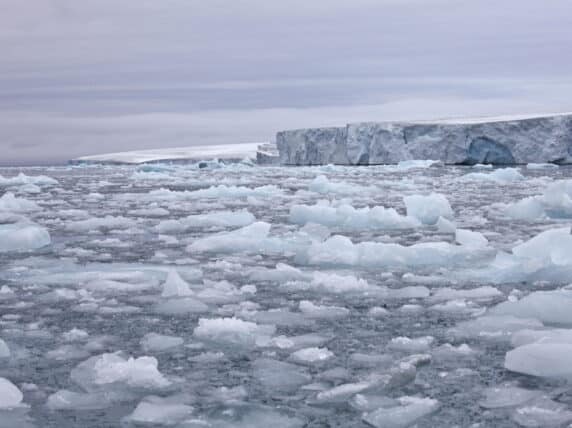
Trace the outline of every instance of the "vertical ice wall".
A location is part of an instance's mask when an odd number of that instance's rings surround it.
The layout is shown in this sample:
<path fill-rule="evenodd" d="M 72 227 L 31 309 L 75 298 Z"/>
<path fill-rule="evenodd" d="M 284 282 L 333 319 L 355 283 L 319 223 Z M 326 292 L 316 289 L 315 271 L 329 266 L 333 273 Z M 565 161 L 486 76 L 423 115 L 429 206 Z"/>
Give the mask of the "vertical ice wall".
<path fill-rule="evenodd" d="M 434 159 L 449 164 L 473 164 L 480 163 L 503 164 L 520 164 L 537 162 L 572 163 L 572 114 L 559 115 L 505 120 L 500 119 L 432 122 L 381 122 L 349 124 L 343 127 L 300 129 L 278 132 L 276 138 L 281 163 L 285 165 L 315 165 L 331 163 L 353 165 L 390 164 L 413 159 Z"/>

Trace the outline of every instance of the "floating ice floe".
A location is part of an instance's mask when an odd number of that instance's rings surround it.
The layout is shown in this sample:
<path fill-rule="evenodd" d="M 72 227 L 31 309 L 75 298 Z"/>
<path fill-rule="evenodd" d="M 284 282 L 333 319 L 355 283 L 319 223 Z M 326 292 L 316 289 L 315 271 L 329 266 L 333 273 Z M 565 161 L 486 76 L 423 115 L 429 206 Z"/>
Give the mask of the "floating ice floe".
<path fill-rule="evenodd" d="M 280 392 L 292 392 L 296 390 L 301 386 L 305 384 L 310 383 L 312 378 L 304 369 L 297 365 L 268 358 L 259 358 L 253 362 L 252 366 L 255 379 L 265 388 L 271 391 Z"/>
<path fill-rule="evenodd" d="M 364 242 L 354 244 L 348 237 L 336 235 L 323 242 L 315 243 L 310 246 L 302 260 L 311 265 L 332 266 L 394 267 L 398 268 L 409 267 L 437 267 L 476 264 L 491 260 L 497 251 L 489 247 L 479 247 L 463 245 L 456 246 L 445 242 L 425 242 L 408 246 L 392 243 Z"/>
<path fill-rule="evenodd" d="M 235 318 L 222 318 L 212 319 L 200 318 L 197 326 L 194 330 L 194 336 L 200 339 L 206 340 L 224 345 L 245 347 L 262 346 L 268 343 L 271 337 L 275 332 L 277 328 L 273 325 L 259 325 L 255 323 Z"/>
<path fill-rule="evenodd" d="M 526 168 L 530 170 L 538 170 L 553 169 L 557 169 L 560 167 L 556 164 L 552 163 L 528 163 L 527 165 L 526 163 Z"/>
<path fill-rule="evenodd" d="M 471 348 L 470 346 L 465 343 L 455 346 L 451 344 L 447 343 L 432 350 L 431 354 L 435 359 L 442 360 L 452 360 L 456 361 L 463 358 L 472 357 L 476 356 L 476 351 Z"/>
<path fill-rule="evenodd" d="M 10 381 L 6 378 L 0 377 L 0 409 L 8 409 L 18 407 L 22 405 L 23 395 L 21 391 Z"/>
<path fill-rule="evenodd" d="M 99 229 L 125 229 L 134 227 L 138 224 L 135 220 L 119 216 L 116 217 L 108 215 L 108 216 L 97 218 L 93 218 L 71 222 L 66 224 L 66 230 L 74 232 L 87 232 Z"/>
<path fill-rule="evenodd" d="M 164 217 L 169 215 L 171 213 L 167 209 L 157 206 L 152 206 L 148 208 L 144 208 L 133 210 L 131 210 L 128 212 L 130 215 L 146 217 Z"/>
<path fill-rule="evenodd" d="M 489 181 L 493 182 L 497 184 L 503 184 L 524 180 L 524 176 L 515 168 L 503 168 L 501 169 L 497 169 L 490 173 L 469 173 L 462 177 L 463 180 L 478 181 Z"/>
<path fill-rule="evenodd" d="M 456 226 L 454 222 L 441 216 L 440 216 L 435 225 L 440 233 L 455 233 L 456 229 Z"/>
<path fill-rule="evenodd" d="M 512 414 L 512 419 L 520 426 L 533 428 L 540 427 L 553 428 L 567 426 L 572 420 L 572 411 L 568 410 L 568 405 L 556 402 L 548 398 L 543 397 L 539 397 L 514 410 Z"/>
<path fill-rule="evenodd" d="M 182 297 L 189 296 L 194 294 L 190 288 L 188 283 L 182 279 L 178 272 L 174 269 L 169 271 L 169 272 L 165 281 L 163 285 L 162 297 Z"/>
<path fill-rule="evenodd" d="M 543 325 L 539 320 L 532 318 L 522 318 L 509 315 L 485 315 L 480 317 L 458 323 L 456 326 L 450 329 L 450 333 L 455 337 L 461 339 L 476 338 L 484 340 L 499 341 L 510 341 L 512 335 L 517 332 L 524 329 L 542 329 Z"/>
<path fill-rule="evenodd" d="M 252 188 L 240 186 L 233 186 L 219 185 L 193 191 L 172 191 L 164 188 L 150 191 L 147 196 L 147 199 L 158 201 L 174 201 L 204 199 L 224 199 L 245 198 L 249 196 L 265 198 L 281 196 L 283 192 L 280 188 L 274 185 L 268 185 Z"/>
<path fill-rule="evenodd" d="M 0 358 L 9 358 L 11 355 L 10 349 L 9 348 L 5 341 L 2 339 L 0 339 Z"/>
<path fill-rule="evenodd" d="M 534 343 L 553 344 L 572 344 L 572 329 L 564 329 L 556 328 L 550 329 L 535 330 L 527 329 L 521 330 L 512 335 L 511 341 L 511 345 L 515 347 L 521 346 Z"/>
<path fill-rule="evenodd" d="M 347 308 L 335 306 L 328 306 L 316 305 L 310 301 L 304 300 L 299 303 L 299 307 L 301 312 L 306 316 L 310 318 L 327 319 L 337 319 L 346 317 L 350 315 L 350 312 Z"/>
<path fill-rule="evenodd" d="M 572 326 L 572 289 L 565 289 L 549 291 L 539 291 L 533 292 L 519 300 L 515 301 L 508 301 L 501 303 L 490 310 L 491 314 L 508 315 L 524 318 L 534 318 L 539 320 L 544 323 Z"/>
<path fill-rule="evenodd" d="M 372 208 L 366 207 L 357 209 L 347 204 L 343 204 L 335 206 L 325 202 L 311 206 L 305 205 L 293 205 L 290 210 L 290 220 L 292 223 L 301 224 L 313 223 L 320 224 L 330 227 L 336 227 L 344 229 L 353 230 L 400 229 L 414 228 L 420 226 L 420 222 L 414 217 L 400 215 L 395 209 L 376 206 Z"/>
<path fill-rule="evenodd" d="M 243 227 L 252 224 L 256 219 L 249 211 L 222 211 L 218 212 L 211 212 L 207 214 L 199 215 L 193 215 L 176 220 L 165 220 L 160 222 L 154 229 L 160 233 L 176 233 L 183 232 L 192 228 L 217 227 L 221 228 L 234 227 Z"/>
<path fill-rule="evenodd" d="M 541 391 L 526 389 L 510 385 L 502 385 L 500 386 L 492 387 L 488 388 L 483 391 L 484 399 L 479 402 L 482 407 L 490 409 L 513 407 L 521 405 L 534 399 L 542 395 Z"/>
<path fill-rule="evenodd" d="M 428 336 L 415 338 L 403 337 L 404 336 L 391 339 L 387 346 L 389 350 L 390 349 L 395 351 L 410 352 L 425 352 L 429 350 L 435 339 L 431 336 Z"/>
<path fill-rule="evenodd" d="M 307 280 L 311 279 L 311 275 L 304 273 L 299 269 L 284 263 L 277 263 L 275 269 L 257 268 L 252 269 L 249 273 L 250 279 L 256 281 L 269 281 L 282 282 L 300 280 Z"/>
<path fill-rule="evenodd" d="M 137 181 L 155 181 L 163 183 L 171 181 L 175 181 L 180 179 L 180 177 L 174 176 L 167 172 L 153 171 L 147 171 L 141 170 L 143 171 L 136 171 L 130 176 L 130 180 Z"/>
<path fill-rule="evenodd" d="M 173 402 L 167 398 L 153 396 L 149 396 L 140 402 L 130 415 L 124 418 L 124 422 L 138 424 L 157 426 L 158 425 L 166 425 L 171 426 L 182 422 L 190 417 L 193 413 L 194 409 L 192 406 L 182 403 Z"/>
<path fill-rule="evenodd" d="M 267 345 L 271 347 L 276 347 L 280 349 L 286 349 L 290 351 L 294 351 L 299 349 L 311 347 L 319 347 L 324 345 L 332 339 L 331 336 L 314 333 L 310 333 L 306 334 L 293 336 L 274 336 Z"/>
<path fill-rule="evenodd" d="M 70 330 L 63 333 L 62 334 L 62 339 L 67 342 L 78 342 L 86 340 L 89 336 L 89 334 L 84 330 L 74 328 Z"/>
<path fill-rule="evenodd" d="M 140 341 L 142 348 L 145 352 L 160 352 L 172 349 L 180 346 L 184 343 L 184 339 L 180 337 L 175 336 L 163 335 L 155 333 L 147 333 Z"/>
<path fill-rule="evenodd" d="M 372 391 L 389 391 L 393 389 L 401 387 L 410 383 L 415 379 L 416 373 L 416 367 L 414 364 L 400 361 L 388 368 L 377 372 L 371 373 L 353 382 L 340 384 L 320 392 L 316 396 L 316 402 L 321 404 L 345 402 L 355 395 L 361 393 Z"/>
<path fill-rule="evenodd" d="M 15 196 L 12 192 L 6 192 L 0 199 L 0 211 L 3 211 L 19 213 L 38 211 L 41 209 L 37 203 L 33 201 L 28 200 L 24 198 L 19 198 Z"/>
<path fill-rule="evenodd" d="M 401 171 L 406 171 L 412 169 L 422 169 L 437 166 L 441 166 L 444 164 L 438 160 L 424 159 L 419 160 L 407 160 L 398 162 L 394 169 Z"/>
<path fill-rule="evenodd" d="M 524 242 L 513 247 L 512 254 L 499 251 L 494 259 L 486 266 L 461 273 L 461 277 L 494 283 L 518 282 L 522 281 L 531 282 L 540 280 L 561 283 L 568 281 L 572 272 L 572 236 L 570 232 L 570 227 L 563 227 L 544 231 Z"/>
<path fill-rule="evenodd" d="M 203 252 L 236 253 L 245 252 L 259 254 L 271 254 L 300 253 L 309 247 L 312 243 L 319 242 L 329 235 L 329 232 L 323 230 L 324 226 L 311 224 L 305 226 L 298 231 L 276 236 L 269 236 L 271 227 L 271 223 L 261 222 L 256 222 L 248 226 L 229 232 L 223 232 L 211 235 L 195 240 L 187 246 L 187 251 L 200 253 Z"/>
<path fill-rule="evenodd" d="M 409 397 L 408 396 L 397 399 L 399 405 L 392 407 L 382 407 L 370 413 L 366 413 L 363 417 L 364 421 L 376 428 L 405 428 L 414 425 L 420 419 L 436 412 L 440 408 L 440 403 L 436 400 L 428 398 Z"/>
<path fill-rule="evenodd" d="M 484 286 L 468 289 L 455 289 L 447 287 L 438 288 L 431 293 L 431 301 L 455 300 L 460 299 L 467 299 L 479 301 L 485 301 L 504 296 L 503 293 L 496 288 L 491 286 Z"/>
<path fill-rule="evenodd" d="M 350 275 L 343 275 L 332 273 L 315 271 L 310 282 L 302 281 L 289 281 L 282 286 L 287 289 L 295 289 L 323 291 L 331 293 L 360 293 L 381 291 L 380 288 L 369 284 L 366 280 Z"/>
<path fill-rule="evenodd" d="M 435 193 L 432 193 L 428 195 L 411 195 L 403 198 L 407 212 L 407 216 L 417 218 L 422 224 L 433 225 L 438 222 L 440 217 L 448 219 L 452 218 L 454 214 L 447 198 L 443 195 Z"/>
<path fill-rule="evenodd" d="M 0 224 L 0 252 L 23 251 L 28 251 L 44 247 L 51 244 L 50 234 L 45 228 L 30 222 L 18 222 L 16 223 Z"/>
<path fill-rule="evenodd" d="M 40 185 L 38 186 L 47 185 L 45 186 L 55 185 L 59 184 L 58 181 L 50 177 L 42 175 L 36 176 L 29 176 L 22 173 L 17 174 L 19 175 L 13 177 L 7 178 L 0 176 L 0 186 L 8 187 L 13 186 L 20 186 L 29 184 Z"/>
<path fill-rule="evenodd" d="M 171 385 L 171 382 L 164 377 L 158 370 L 158 362 L 154 357 L 146 356 L 135 358 L 131 357 L 127 358 L 122 357 L 119 353 L 105 353 L 100 355 L 91 357 L 74 368 L 71 372 L 71 379 L 87 392 L 95 392 L 110 389 L 115 390 L 120 389 L 149 390 L 160 390 Z"/>
<path fill-rule="evenodd" d="M 268 239 L 268 235 L 271 227 L 270 223 L 261 222 L 257 222 L 248 226 L 231 232 L 212 235 L 195 241 L 188 246 L 188 250 L 192 252 L 235 252 L 263 250 L 267 248 L 274 248 L 281 249 L 279 242 L 275 242 Z"/>
<path fill-rule="evenodd" d="M 50 410 L 55 411 L 62 410 L 75 411 L 104 409 L 112 405 L 117 402 L 125 401 L 127 399 L 132 399 L 132 396 L 124 391 L 112 391 L 84 392 L 80 392 L 61 389 L 50 395 L 46 402 L 46 407 Z"/>
<path fill-rule="evenodd" d="M 36 195 L 41 193 L 42 191 L 40 187 L 34 184 L 30 183 L 21 186 L 17 188 L 17 193 L 20 194 L 25 194 Z"/>
<path fill-rule="evenodd" d="M 505 214 L 512 218 L 524 220 L 535 220 L 545 218 L 563 219 L 572 217 L 572 180 L 560 180 L 553 183 L 549 184 L 541 195 L 529 197 L 523 199 L 515 203 L 504 205 Z"/>
<path fill-rule="evenodd" d="M 330 349 L 324 348 L 313 347 L 311 348 L 307 348 L 301 349 L 292 353 L 290 357 L 291 360 L 302 364 L 311 364 L 320 363 L 330 359 L 334 357 L 334 353 L 329 350 Z"/>
<path fill-rule="evenodd" d="M 568 380 L 572 382 L 572 368 L 570 364 L 570 357 L 572 354 L 572 344 L 552 343 L 533 343 L 517 347 L 506 354 L 504 366 L 508 370 L 534 376 Z"/>
<path fill-rule="evenodd" d="M 365 187 L 343 182 L 332 182 L 324 175 L 319 175 L 310 183 L 308 189 L 312 192 L 323 194 L 328 194 L 351 195 L 356 193 L 373 191 L 376 188 L 370 187 Z"/>
<path fill-rule="evenodd" d="M 305 419 L 298 415 L 289 415 L 277 409 L 258 405 L 253 405 L 249 406 L 244 406 L 238 411 L 231 409 L 224 409 L 220 415 L 210 415 L 207 420 L 203 419 L 190 420 L 189 424 L 193 428 L 211 427 L 218 428 L 266 428 L 270 427 L 277 428 L 303 428 L 307 423 Z"/>
<path fill-rule="evenodd" d="M 463 229 L 456 229 L 455 234 L 455 238 L 456 242 L 460 244 L 468 247 L 483 248 L 488 246 L 489 242 L 483 235 L 479 232 Z"/>
<path fill-rule="evenodd" d="M 153 306 L 153 311 L 158 314 L 169 316 L 183 317 L 192 314 L 203 314 L 209 312 L 209 306 L 200 300 L 190 297 L 173 297 L 160 302 Z"/>

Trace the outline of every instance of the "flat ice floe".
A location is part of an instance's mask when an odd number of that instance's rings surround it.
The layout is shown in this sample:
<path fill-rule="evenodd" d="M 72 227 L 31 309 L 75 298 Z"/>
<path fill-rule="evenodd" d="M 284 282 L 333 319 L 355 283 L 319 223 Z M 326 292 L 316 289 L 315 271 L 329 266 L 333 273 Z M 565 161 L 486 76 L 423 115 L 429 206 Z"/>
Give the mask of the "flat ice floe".
<path fill-rule="evenodd" d="M 507 353 L 505 361 L 505 366 L 508 370 L 535 376 L 566 380 L 572 380 L 572 370 L 569 363 L 572 350 L 572 344 L 552 343 L 534 343 L 521 346 Z"/>
<path fill-rule="evenodd" d="M 392 208 L 388 208 L 377 206 L 372 208 L 366 207 L 356 209 L 350 205 L 344 204 L 333 206 L 327 203 L 320 203 L 312 206 L 298 205 L 292 206 L 290 210 L 290 221 L 297 224 L 303 224 L 312 223 L 321 224 L 330 227 L 337 227 L 350 230 L 387 229 L 401 229 L 414 228 L 420 226 L 420 222 L 415 217 L 403 216 L 399 214 Z"/>
<path fill-rule="evenodd" d="M 231 227 L 242 227 L 247 226 L 255 221 L 255 217 L 247 211 L 239 211 L 235 212 L 229 211 L 223 211 L 219 212 L 212 212 L 208 214 L 200 215 L 191 215 L 179 220 L 165 220 L 160 222 L 154 229 L 160 233 L 175 233 L 182 232 L 191 228 L 218 227 L 222 228 Z"/>
<path fill-rule="evenodd" d="M 33 201 L 28 200 L 24 198 L 19 198 L 15 196 L 12 192 L 6 192 L 0 199 L 0 211 L 4 211 L 16 213 L 21 213 L 37 211 L 41 209 L 38 204 Z"/>
<path fill-rule="evenodd" d="M 336 235 L 321 243 L 313 243 L 302 257 L 308 264 L 322 266 L 331 266 L 338 265 L 347 266 L 404 268 L 405 267 L 442 267 L 484 262 L 494 256 L 494 250 L 485 246 L 463 245 L 458 246 L 445 242 L 427 242 L 406 246 L 394 243 L 363 242 L 355 243 L 345 236 Z"/>
<path fill-rule="evenodd" d="M 50 234 L 45 228 L 33 223 L 25 222 L 15 222 L 17 223 L 5 224 L 0 224 L 0 252 L 24 251 L 37 249 L 49 245 L 51 241 Z"/>
<path fill-rule="evenodd" d="M 462 177 L 464 180 L 475 181 L 489 181 L 493 182 L 497 184 L 503 184 L 512 182 L 517 181 L 524 180 L 524 176 L 516 168 L 504 168 L 502 169 L 498 169 L 494 171 L 489 173 L 477 172 L 468 174 Z"/>

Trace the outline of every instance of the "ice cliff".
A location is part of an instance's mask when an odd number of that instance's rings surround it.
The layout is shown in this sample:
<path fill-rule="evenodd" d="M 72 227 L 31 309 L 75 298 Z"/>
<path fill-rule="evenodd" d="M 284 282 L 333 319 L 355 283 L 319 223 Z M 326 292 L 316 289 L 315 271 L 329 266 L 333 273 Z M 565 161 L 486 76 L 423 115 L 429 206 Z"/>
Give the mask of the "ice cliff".
<path fill-rule="evenodd" d="M 531 117 L 505 117 L 463 120 L 447 120 L 428 122 L 375 122 L 349 124 L 344 127 L 314 128 L 282 131 L 277 133 L 276 141 L 280 156 L 280 163 L 286 165 L 312 165 L 327 164 L 358 165 L 391 164 L 406 160 L 421 159 L 439 160 L 447 164 L 520 164 L 546 162 L 561 164 L 572 163 L 572 113 Z"/>

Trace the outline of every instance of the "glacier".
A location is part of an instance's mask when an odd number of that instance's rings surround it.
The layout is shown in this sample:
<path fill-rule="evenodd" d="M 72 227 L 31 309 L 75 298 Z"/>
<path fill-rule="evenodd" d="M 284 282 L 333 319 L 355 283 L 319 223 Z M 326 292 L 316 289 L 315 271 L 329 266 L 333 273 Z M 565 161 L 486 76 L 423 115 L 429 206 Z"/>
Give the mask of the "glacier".
<path fill-rule="evenodd" d="M 333 127 L 287 130 L 276 133 L 276 141 L 281 165 L 323 165 L 327 164 L 356 165 L 395 164 L 403 161 L 420 160 L 434 160 L 457 165 L 493 164 L 500 165 L 539 163 L 567 164 L 572 162 L 572 113 L 562 113 L 553 115 L 497 117 L 493 118 L 457 119 L 411 122 L 378 122 L 350 123 L 343 127 Z"/>
<path fill-rule="evenodd" d="M 237 143 L 235 144 L 211 145 L 200 145 L 185 147 L 139 150 L 84 156 L 70 160 L 69 164 L 139 164 L 169 162 L 174 163 L 190 163 L 213 160 L 228 162 L 237 162 L 245 160 L 251 160 L 261 164 L 277 164 L 278 156 L 274 145 L 266 143 Z"/>

